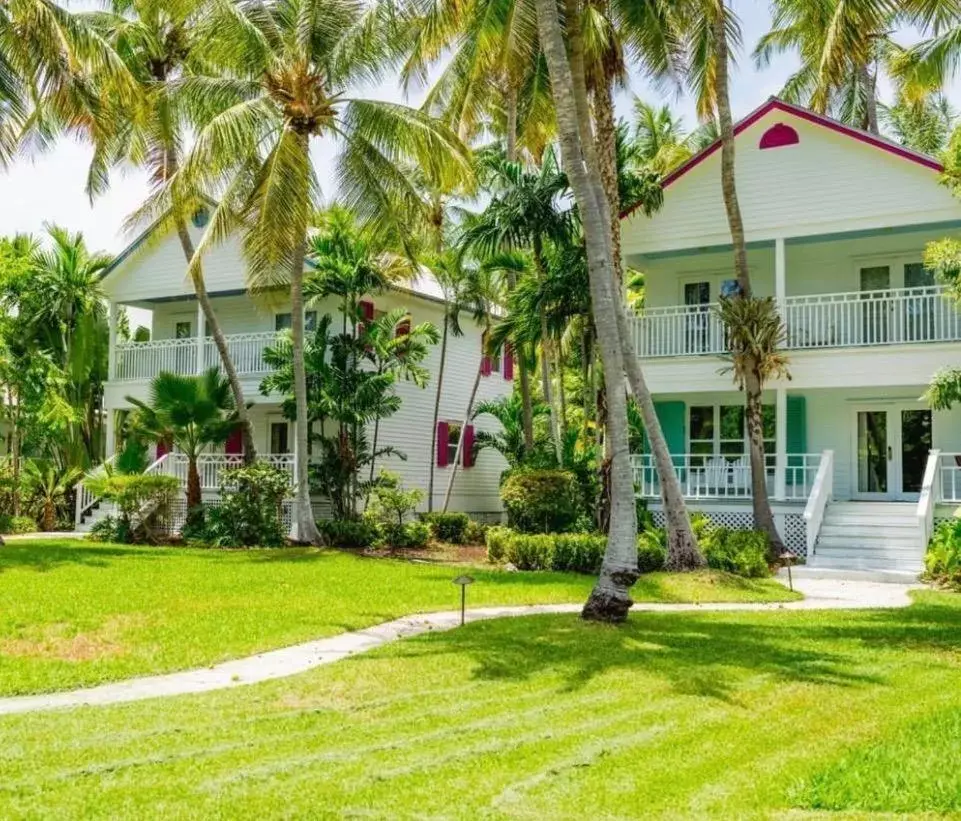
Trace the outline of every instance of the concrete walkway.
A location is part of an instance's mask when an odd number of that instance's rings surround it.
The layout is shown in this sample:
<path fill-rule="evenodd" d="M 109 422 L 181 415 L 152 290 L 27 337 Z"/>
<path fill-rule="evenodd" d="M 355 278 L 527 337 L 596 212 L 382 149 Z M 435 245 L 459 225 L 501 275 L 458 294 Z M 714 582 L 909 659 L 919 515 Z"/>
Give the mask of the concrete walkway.
<path fill-rule="evenodd" d="M 351 655 L 365 652 L 390 642 L 432 631 L 449 630 L 459 625 L 460 613 L 452 611 L 408 616 L 367 628 L 219 664 L 211 667 L 127 680 L 86 689 L 47 694 L 0 698 L 0 715 L 122 703 L 237 687 L 298 674 L 322 665 L 333 663 Z M 634 606 L 633 612 L 744 611 L 812 610 L 867 608 L 895 608 L 910 605 L 908 593 L 912 585 L 839 580 L 795 579 L 795 588 L 807 597 L 800 601 L 780 603 L 725 603 L 685 604 L 641 603 Z M 540 614 L 578 613 L 581 604 L 482 608 L 467 611 L 467 621 Z"/>

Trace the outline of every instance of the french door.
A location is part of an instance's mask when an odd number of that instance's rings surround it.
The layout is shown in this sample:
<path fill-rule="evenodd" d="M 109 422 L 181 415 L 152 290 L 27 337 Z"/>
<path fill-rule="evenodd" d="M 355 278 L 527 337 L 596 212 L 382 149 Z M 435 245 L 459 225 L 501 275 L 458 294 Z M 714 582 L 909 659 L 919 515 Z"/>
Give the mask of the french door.
<path fill-rule="evenodd" d="M 860 499 L 895 500 L 912 500 L 918 498 L 928 455 L 932 445 L 932 419 L 930 410 L 906 405 L 863 407 L 855 409 L 854 434 L 853 496 Z"/>

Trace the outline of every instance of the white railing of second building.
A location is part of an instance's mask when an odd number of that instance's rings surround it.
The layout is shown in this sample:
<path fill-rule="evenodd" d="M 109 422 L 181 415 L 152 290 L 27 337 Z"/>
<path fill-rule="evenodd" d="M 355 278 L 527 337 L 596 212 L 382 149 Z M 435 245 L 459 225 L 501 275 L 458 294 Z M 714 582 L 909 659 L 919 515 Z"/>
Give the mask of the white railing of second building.
<path fill-rule="evenodd" d="M 726 349 L 724 328 L 714 304 L 691 306 L 676 306 L 647 309 L 634 321 L 635 347 L 640 357 L 663 357 L 723 353 Z"/>
<path fill-rule="evenodd" d="M 114 379 L 118 381 L 134 381 L 151 379 L 163 370 L 184 375 L 196 374 L 199 368 L 219 367 L 221 361 L 219 353 L 212 338 L 204 338 L 202 360 L 198 358 L 199 343 L 196 338 L 155 340 L 148 342 L 125 342 L 116 344 L 116 359 Z M 245 375 L 265 374 L 270 371 L 264 361 L 264 351 L 277 342 L 278 334 L 273 332 L 227 335 L 226 340 L 230 355 L 238 374 Z"/>
<path fill-rule="evenodd" d="M 811 491 L 803 515 L 805 523 L 807 551 L 807 557 L 815 555 L 816 546 L 826 509 L 833 496 L 834 453 L 830 450 L 826 450 L 821 454 L 817 471 Z"/>
<path fill-rule="evenodd" d="M 238 374 L 262 374 L 270 371 L 264 361 L 263 355 L 265 350 L 276 343 L 279 334 L 273 332 L 238 334 L 226 336 L 226 340 L 231 359 Z M 204 358 L 204 368 L 220 367 L 221 359 L 217 348 L 212 338 L 208 338 L 205 343 Z"/>
<path fill-rule="evenodd" d="M 203 454 L 196 460 L 202 490 L 219 490 L 223 471 L 243 466 L 243 456 L 232 454 Z M 163 472 L 178 478 L 182 485 L 187 486 L 188 460 L 186 455 L 181 453 L 171 453 L 166 460 Z M 264 454 L 258 458 L 286 472 L 292 484 L 295 478 L 295 458 L 293 454 Z"/>
<path fill-rule="evenodd" d="M 752 495 L 750 463 L 747 455 L 735 456 L 695 454 L 673 454 L 672 459 L 685 499 L 750 499 Z M 785 500 L 802 501 L 808 499 L 821 459 L 821 454 L 787 454 L 785 468 Z M 660 481 L 651 454 L 632 455 L 632 466 L 636 495 L 646 498 L 658 498 L 660 494 Z M 766 454 L 766 475 L 768 492 L 773 498 L 776 484 L 776 454 Z"/>
<path fill-rule="evenodd" d="M 931 450 L 928 455 L 919 496 L 916 515 L 918 521 L 920 546 L 923 553 L 926 549 L 934 528 L 934 517 L 935 509 L 940 500 L 941 492 L 941 454 L 939 450 Z"/>

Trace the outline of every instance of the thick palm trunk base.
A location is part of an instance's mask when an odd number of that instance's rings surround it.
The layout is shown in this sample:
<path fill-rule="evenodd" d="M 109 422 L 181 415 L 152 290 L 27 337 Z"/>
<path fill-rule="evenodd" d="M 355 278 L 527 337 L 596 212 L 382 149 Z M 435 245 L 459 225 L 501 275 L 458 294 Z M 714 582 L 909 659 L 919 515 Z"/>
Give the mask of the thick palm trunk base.
<path fill-rule="evenodd" d="M 627 618 L 628 613 L 633 604 L 629 591 L 640 575 L 637 568 L 625 568 L 603 571 L 582 610 L 581 616 L 584 620 L 608 623 L 623 623 Z"/>
<path fill-rule="evenodd" d="M 688 572 L 701 569 L 706 566 L 706 561 L 689 529 L 681 526 L 676 526 L 672 528 L 668 527 L 669 541 L 665 569 L 671 572 Z"/>

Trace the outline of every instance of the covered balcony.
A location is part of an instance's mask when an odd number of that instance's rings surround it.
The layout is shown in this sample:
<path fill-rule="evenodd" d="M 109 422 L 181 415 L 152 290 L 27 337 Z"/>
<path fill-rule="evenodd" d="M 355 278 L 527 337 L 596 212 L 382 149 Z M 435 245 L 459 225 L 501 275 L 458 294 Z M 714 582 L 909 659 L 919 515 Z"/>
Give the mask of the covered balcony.
<path fill-rule="evenodd" d="M 946 295 L 944 286 L 933 286 L 784 297 L 778 304 L 786 327 L 786 348 L 792 350 L 843 348 L 961 341 L 961 314 Z M 721 355 L 727 350 L 724 327 L 718 315 L 716 303 L 652 308 L 634 320 L 635 346 L 639 356 L 647 358 L 707 355 Z"/>
<path fill-rule="evenodd" d="M 117 342 L 111 370 L 111 380 L 123 382 L 150 380 L 162 371 L 166 371 L 184 375 L 196 374 L 220 364 L 220 356 L 212 338 L 190 338 L 153 340 L 148 342 Z M 227 343 L 230 354 L 239 376 L 257 376 L 266 374 L 270 371 L 263 359 L 264 350 L 276 343 L 278 335 L 275 331 L 226 335 Z"/>

